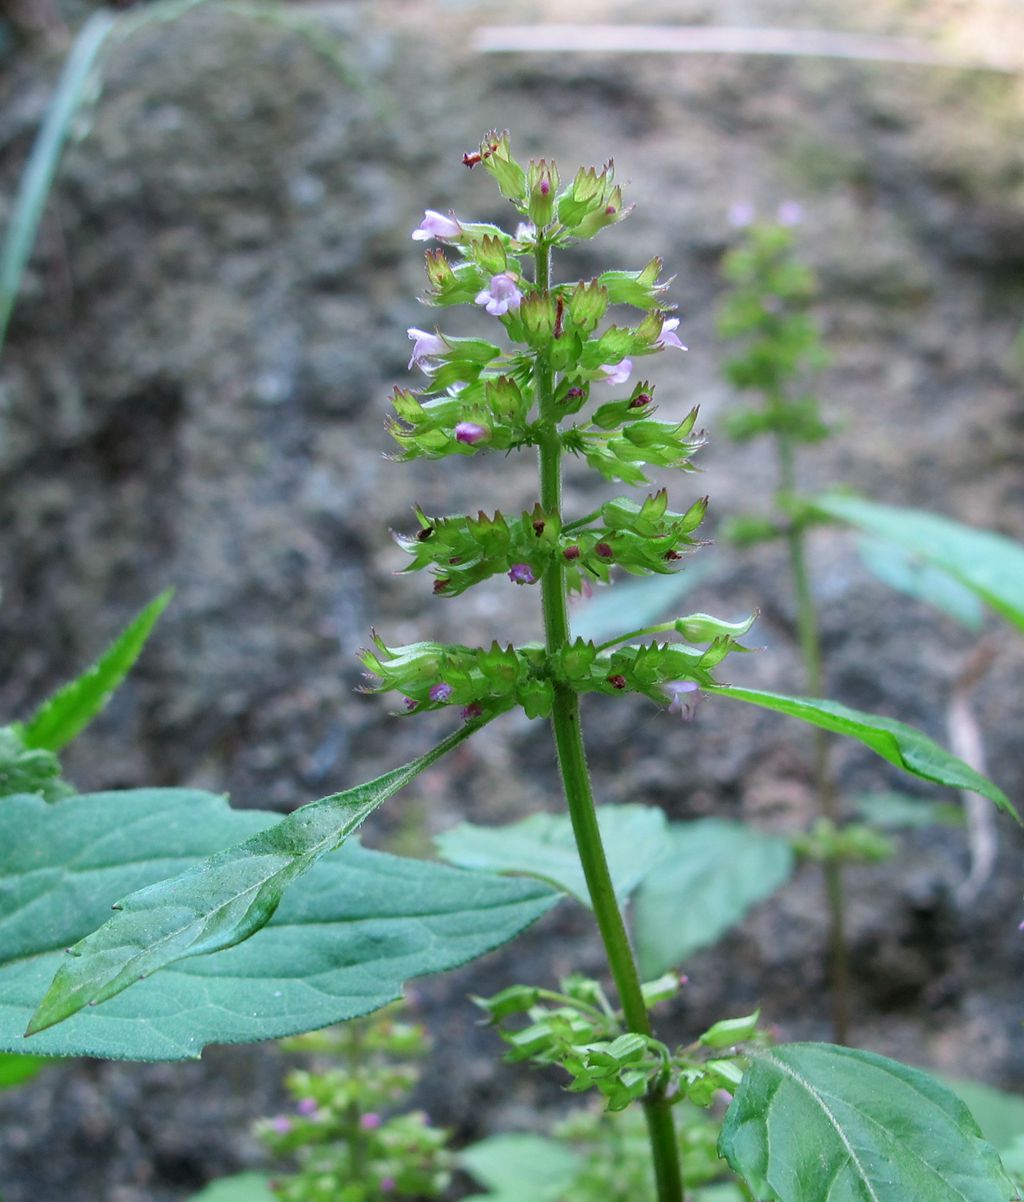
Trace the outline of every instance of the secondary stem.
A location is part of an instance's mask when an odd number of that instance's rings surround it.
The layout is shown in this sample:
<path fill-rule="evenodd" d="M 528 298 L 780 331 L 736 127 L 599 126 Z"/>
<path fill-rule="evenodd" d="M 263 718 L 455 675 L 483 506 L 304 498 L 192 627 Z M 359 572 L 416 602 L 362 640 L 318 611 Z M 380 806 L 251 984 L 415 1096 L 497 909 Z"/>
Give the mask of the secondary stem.
<path fill-rule="evenodd" d="M 842 863 L 831 856 L 823 861 L 823 871 L 830 922 L 833 1034 L 836 1043 L 847 1044 L 849 1035 L 850 974 L 845 923 L 845 896 Z M 823 689 L 822 658 L 817 618 L 806 562 L 804 535 L 801 526 L 790 527 L 787 537 L 792 576 L 797 603 L 797 623 L 808 691 L 812 697 L 821 697 Z M 819 728 L 814 731 L 814 778 L 823 816 L 835 827 L 838 817 L 834 782 L 828 767 L 829 744 L 827 733 Z M 778 439 L 781 486 L 784 493 L 792 494 L 795 487 L 795 469 L 792 445 L 787 437 L 780 435 Z"/>
<path fill-rule="evenodd" d="M 639 974 L 612 882 L 596 816 L 581 730 L 577 694 L 567 686 L 555 683 L 552 724 L 567 805 L 591 901 L 628 1029 L 645 1036 L 653 1033 L 642 992 Z M 663 1089 L 655 1087 L 643 1101 L 652 1153 L 658 1202 L 685 1202 L 673 1115 Z M 541 504 L 545 511 L 561 520 L 561 445 L 554 408 L 552 370 L 538 359 L 536 366 L 536 388 L 541 421 L 539 442 Z M 566 597 L 564 562 L 557 555 L 540 578 L 547 653 L 553 656 L 569 644 L 570 636 Z M 536 252 L 536 283 L 543 289 L 550 285 L 550 247 L 539 239 Z"/>

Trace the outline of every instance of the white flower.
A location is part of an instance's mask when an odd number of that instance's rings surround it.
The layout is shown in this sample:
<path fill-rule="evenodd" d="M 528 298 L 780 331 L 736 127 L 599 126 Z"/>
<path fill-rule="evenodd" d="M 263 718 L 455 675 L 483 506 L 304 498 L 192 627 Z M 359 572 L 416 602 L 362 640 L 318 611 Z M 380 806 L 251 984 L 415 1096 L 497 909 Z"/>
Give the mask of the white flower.
<path fill-rule="evenodd" d="M 599 369 L 605 373 L 602 378 L 602 382 L 616 385 L 625 383 L 629 378 L 632 372 L 633 364 L 631 359 L 625 358 L 615 365 L 604 365 Z"/>
<path fill-rule="evenodd" d="M 658 340 L 654 344 L 655 348 L 660 349 L 673 348 L 685 351 L 689 349 L 681 341 L 675 331 L 680 323 L 680 318 L 671 318 L 664 321 Z"/>
<path fill-rule="evenodd" d="M 414 365 L 429 373 L 432 365 L 428 362 L 431 357 L 441 355 L 448 349 L 445 341 L 442 336 L 410 327 L 407 331 L 408 336 L 414 343 L 408 366 L 410 370 Z"/>
<path fill-rule="evenodd" d="M 699 689 L 697 683 L 691 680 L 666 681 L 661 687 L 670 704 L 669 713 L 678 713 L 685 722 L 691 720 L 694 716 L 697 704 L 701 699 L 700 695 L 693 696 Z"/>

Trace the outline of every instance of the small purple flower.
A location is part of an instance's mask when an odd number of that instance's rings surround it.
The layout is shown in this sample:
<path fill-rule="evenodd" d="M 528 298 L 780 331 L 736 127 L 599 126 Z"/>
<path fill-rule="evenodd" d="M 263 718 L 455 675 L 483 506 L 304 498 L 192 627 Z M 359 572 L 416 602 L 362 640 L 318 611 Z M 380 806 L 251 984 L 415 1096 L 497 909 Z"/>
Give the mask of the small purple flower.
<path fill-rule="evenodd" d="M 615 385 L 626 383 L 632 373 L 633 365 L 631 358 L 625 358 L 615 365 L 604 365 L 599 369 L 606 374 L 601 378 L 603 382 Z"/>
<path fill-rule="evenodd" d="M 508 573 L 509 579 L 514 583 L 521 585 L 527 585 L 536 583 L 536 577 L 530 565 L 526 563 L 517 563 L 512 565 Z"/>
<path fill-rule="evenodd" d="M 368 1112 L 360 1115 L 359 1125 L 362 1130 L 367 1131 L 377 1130 L 381 1125 L 382 1120 L 380 1115 L 374 1112 Z"/>
<path fill-rule="evenodd" d="M 318 1109 L 318 1104 L 315 1098 L 309 1097 L 304 1097 L 298 1101 L 296 1108 L 299 1114 L 306 1116 L 314 1114 Z"/>
<path fill-rule="evenodd" d="M 675 331 L 680 323 L 680 318 L 671 318 L 664 321 L 658 340 L 654 344 L 657 349 L 675 348 L 685 351 L 689 349 L 681 341 Z"/>
<path fill-rule="evenodd" d="M 394 1191 L 396 1187 L 396 1180 L 391 1176 L 382 1178 L 379 1184 L 379 1188 L 382 1193 L 389 1193 Z"/>
<path fill-rule="evenodd" d="M 416 710 L 419 704 L 416 699 L 409 697 L 403 697 L 403 703 L 404 707 L 407 712 L 412 712 Z"/>
<path fill-rule="evenodd" d="M 436 238 L 441 240 L 458 238 L 461 233 L 461 227 L 457 221 L 432 210 L 426 210 L 423 221 L 418 228 L 413 231 L 411 236 L 413 240 L 424 241 Z"/>
<path fill-rule="evenodd" d="M 700 696 L 690 696 L 697 692 L 699 687 L 696 682 L 690 680 L 666 681 L 662 687 L 663 691 L 670 704 L 669 713 L 678 713 L 685 722 L 693 719 Z"/>
<path fill-rule="evenodd" d="M 275 1116 L 270 1122 L 270 1126 L 274 1132 L 281 1135 L 285 1135 L 291 1132 L 293 1127 L 292 1120 L 285 1116 Z"/>
<path fill-rule="evenodd" d="M 490 433 L 487 427 L 474 422 L 460 422 L 455 426 L 454 433 L 457 441 L 468 445 L 474 445 L 487 439 Z"/>
<path fill-rule="evenodd" d="M 429 690 L 429 697 L 431 701 L 442 703 L 447 702 L 451 697 L 453 690 L 451 685 L 442 681 L 431 686 Z"/>
<path fill-rule="evenodd" d="M 473 702 L 463 708 L 461 712 L 461 717 L 465 722 L 480 717 L 484 711 L 478 702 Z"/>
<path fill-rule="evenodd" d="M 411 357 L 408 364 L 410 369 L 415 365 L 426 371 L 430 370 L 429 358 L 446 353 L 448 347 L 443 337 L 437 334 L 410 327 L 407 331 L 408 336 L 414 343 Z"/>
<path fill-rule="evenodd" d="M 475 303 L 484 306 L 487 313 L 496 316 L 502 316 L 510 310 L 518 310 L 522 300 L 522 294 L 513 277 L 507 273 L 499 273 L 491 277 L 488 287 L 480 292 L 475 299 Z"/>
<path fill-rule="evenodd" d="M 733 227 L 740 229 L 749 227 L 756 220 L 756 213 L 753 205 L 748 202 L 740 201 L 732 204 L 728 211 L 728 220 Z"/>
<path fill-rule="evenodd" d="M 804 218 L 804 208 L 800 203 L 794 200 L 785 200 L 779 205 L 776 216 L 779 224 L 786 227 L 792 227 L 801 224 Z"/>

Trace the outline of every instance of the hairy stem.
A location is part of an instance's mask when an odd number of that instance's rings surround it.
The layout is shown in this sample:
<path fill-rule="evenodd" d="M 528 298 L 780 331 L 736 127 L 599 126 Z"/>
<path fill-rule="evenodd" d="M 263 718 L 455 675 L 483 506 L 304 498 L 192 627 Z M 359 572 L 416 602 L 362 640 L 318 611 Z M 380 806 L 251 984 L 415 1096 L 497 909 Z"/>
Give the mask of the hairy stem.
<path fill-rule="evenodd" d="M 836 1044 L 847 1044 L 849 1036 L 850 975 L 845 923 L 845 894 L 842 865 L 838 859 L 830 857 L 823 861 L 823 871 L 830 925 L 831 980 L 833 1034 Z M 797 624 L 808 692 L 813 697 L 821 697 L 823 690 L 822 658 L 817 617 L 806 562 L 804 532 L 798 525 L 790 529 L 787 537 L 792 578 L 797 602 Z M 814 778 L 821 811 L 826 819 L 835 826 L 838 817 L 835 787 L 828 763 L 829 745 L 827 732 L 819 728 L 814 731 Z M 792 443 L 781 434 L 778 438 L 781 486 L 784 493 L 791 494 L 795 487 L 795 470 Z"/>
<path fill-rule="evenodd" d="M 640 977 L 613 886 L 597 820 L 582 737 L 577 694 L 566 685 L 555 684 L 552 725 L 568 810 L 592 905 L 628 1029 L 645 1036 L 653 1034 L 642 993 Z M 655 1087 L 643 1101 L 656 1180 L 658 1202 L 683 1202 L 684 1196 L 673 1114 L 663 1089 Z M 536 382 L 541 431 L 539 442 L 541 504 L 547 513 L 561 516 L 561 450 L 551 368 L 537 359 Z M 547 653 L 553 656 L 569 644 L 570 636 L 567 608 L 564 562 L 556 556 L 540 578 Z M 550 285 L 550 247 L 539 239 L 536 254 L 536 281 L 543 289 Z"/>

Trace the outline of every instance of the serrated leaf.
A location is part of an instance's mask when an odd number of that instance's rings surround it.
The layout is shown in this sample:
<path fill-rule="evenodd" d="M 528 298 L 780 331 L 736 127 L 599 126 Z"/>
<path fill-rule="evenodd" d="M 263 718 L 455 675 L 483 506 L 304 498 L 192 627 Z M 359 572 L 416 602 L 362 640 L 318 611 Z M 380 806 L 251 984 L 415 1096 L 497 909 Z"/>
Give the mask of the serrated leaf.
<path fill-rule="evenodd" d="M 591 601 L 572 611 L 571 624 L 573 637 L 600 642 L 626 630 L 643 627 L 665 616 L 674 604 L 708 575 L 709 569 L 706 564 L 699 563 L 671 574 L 631 579 L 615 584 L 612 588 L 600 590 Z"/>
<path fill-rule="evenodd" d="M 694 951 L 712 944 L 741 920 L 750 908 L 780 887 L 793 872 L 794 858 L 788 841 L 757 832 L 742 824 L 716 819 L 706 819 L 670 825 L 663 860 L 645 877 L 634 900 L 633 927 L 641 975 L 646 979 L 678 966 Z"/>
<path fill-rule="evenodd" d="M 947 572 L 1017 627 L 1024 630 L 1024 547 L 998 534 L 968 526 L 926 511 L 883 505 L 840 493 L 827 493 L 812 497 L 810 504 L 821 513 L 894 543 Z"/>
<path fill-rule="evenodd" d="M 919 1071 L 869 1052 L 820 1044 L 792 1044 L 757 1054 L 725 1116 L 718 1151 L 760 1199 L 772 1202 L 1008 1202 L 1013 1189 L 993 1148 L 982 1137 L 966 1106 L 943 1085 Z"/>
<path fill-rule="evenodd" d="M 563 1197 L 583 1168 L 582 1158 L 562 1142 L 536 1135 L 511 1134 L 491 1137 L 468 1147 L 459 1156 L 460 1165 L 491 1192 L 471 1196 L 466 1202 L 554 1202 Z"/>
<path fill-rule="evenodd" d="M 197 1057 L 204 1045 L 275 1039 L 367 1014 L 399 997 L 406 980 L 461 965 L 513 937 L 558 900 L 547 886 L 367 851 L 353 841 L 320 861 L 291 886 L 267 926 L 245 942 L 215 954 L 180 961 L 98 1007 L 89 1008 L 26 1042 L 22 1034 L 34 1007 L 64 956 L 64 948 L 95 928 L 109 912 L 111 899 L 197 865 L 213 853 L 272 826 L 275 816 L 264 811 L 233 811 L 223 798 L 192 790 L 141 790 L 74 797 L 54 808 L 33 795 L 13 798 L 0 807 L 0 1050 L 141 1060 L 178 1060 Z"/>
<path fill-rule="evenodd" d="M 171 600 L 172 592 L 168 590 L 146 606 L 93 666 L 76 679 L 62 687 L 41 706 L 20 732 L 26 747 L 54 752 L 66 745 L 102 710 L 137 660 L 157 620 Z"/>
<path fill-rule="evenodd" d="M 270 1177 L 260 1173 L 250 1172 L 225 1177 L 210 1184 L 199 1193 L 192 1196 L 189 1202 L 279 1202 L 280 1196 L 270 1189 Z"/>
<path fill-rule="evenodd" d="M 60 779 L 61 766 L 57 758 L 51 751 L 26 749 L 18 727 L 0 727 L 0 799 L 23 793 L 37 793 L 48 801 L 57 801 L 71 794 L 73 790 Z"/>
<path fill-rule="evenodd" d="M 370 782 L 306 805 L 238 845 L 219 852 L 175 877 L 161 880 L 114 902 L 118 914 L 71 948 L 31 1020 L 26 1033 L 32 1035 L 66 1019 L 86 1005 L 102 1003 L 141 979 L 176 961 L 228 948 L 250 937 L 270 920 L 286 888 L 324 855 L 340 846 L 378 806 L 481 726 L 482 719 L 461 728 L 423 756 Z"/>
<path fill-rule="evenodd" d="M 528 875 L 555 885 L 589 906 L 589 896 L 570 820 L 567 815 L 535 814 L 516 823 L 495 828 L 464 823 L 434 839 L 441 857 L 462 867 Z M 665 853 L 666 823 L 662 810 L 639 805 L 597 806 L 598 821 L 617 898 L 623 903 Z"/>
<path fill-rule="evenodd" d="M 981 794 L 1020 821 L 1017 811 L 1003 792 L 992 782 L 917 730 L 895 720 L 858 711 L 829 700 L 796 697 L 734 686 L 716 686 L 704 690 L 709 693 L 747 702 L 794 717 L 829 731 L 857 739 L 890 763 L 920 778 L 950 787 Z"/>
<path fill-rule="evenodd" d="M 905 549 L 879 538 L 865 537 L 858 540 L 858 551 L 865 567 L 882 583 L 907 595 L 932 605 L 976 633 L 980 630 L 984 617 L 984 610 L 975 594 L 947 572 L 921 559 Z"/>

